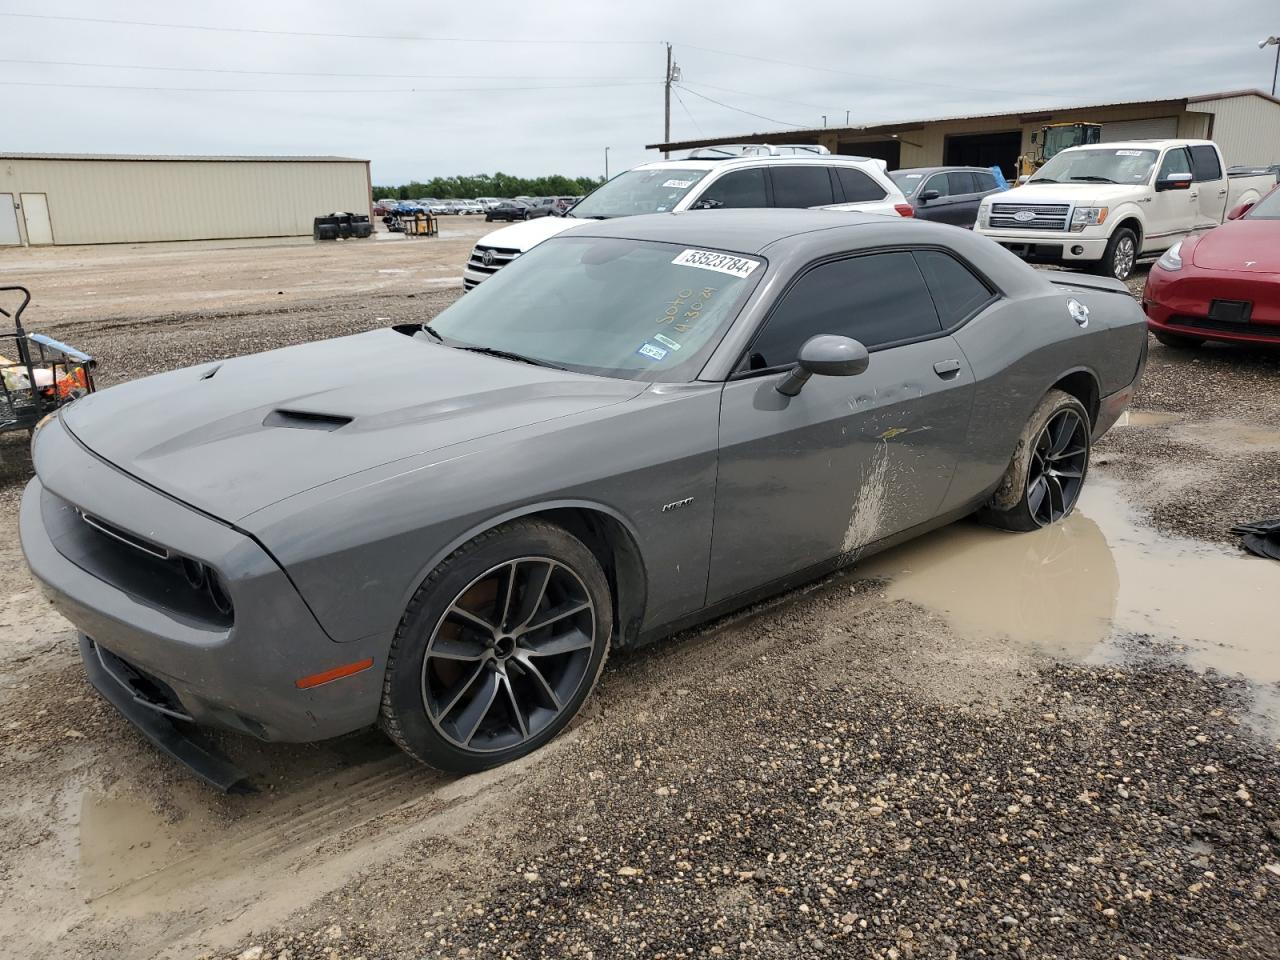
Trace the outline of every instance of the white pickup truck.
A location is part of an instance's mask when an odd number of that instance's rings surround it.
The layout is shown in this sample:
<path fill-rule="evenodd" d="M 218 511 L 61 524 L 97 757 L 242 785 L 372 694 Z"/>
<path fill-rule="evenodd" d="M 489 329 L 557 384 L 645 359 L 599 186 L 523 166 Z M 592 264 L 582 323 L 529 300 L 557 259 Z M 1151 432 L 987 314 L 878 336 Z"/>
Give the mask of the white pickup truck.
<path fill-rule="evenodd" d="M 1219 148 L 1212 141 L 1176 139 L 1101 143 L 1062 150 L 1019 187 L 986 197 L 980 205 L 976 230 L 1030 262 L 1085 266 L 1122 280 L 1129 277 L 1138 258 L 1159 254 L 1190 233 L 1220 225 L 1233 207 L 1259 199 L 1274 184 L 1265 176 L 1229 176 Z"/>

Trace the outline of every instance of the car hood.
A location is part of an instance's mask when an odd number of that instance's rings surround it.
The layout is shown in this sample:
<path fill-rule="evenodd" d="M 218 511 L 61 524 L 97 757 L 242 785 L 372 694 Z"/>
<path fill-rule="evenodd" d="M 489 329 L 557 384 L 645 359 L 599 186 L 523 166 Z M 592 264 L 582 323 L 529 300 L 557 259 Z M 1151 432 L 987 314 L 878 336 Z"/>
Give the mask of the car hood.
<path fill-rule="evenodd" d="M 75 437 L 101 458 L 175 498 L 229 522 L 321 484 L 398 460 L 544 421 L 571 416 L 637 396 L 644 384 L 583 375 L 453 349 L 387 329 L 263 353 L 156 375 L 91 394 L 63 409 L 62 420 Z"/>
<path fill-rule="evenodd" d="M 1146 184 L 1130 185 L 1080 182 L 1072 184 L 1028 184 L 990 195 L 984 199 L 984 203 L 1069 203 L 1075 206 L 1090 205 L 1111 205 L 1142 196 L 1148 188 Z"/>
<path fill-rule="evenodd" d="M 491 232 L 478 241 L 479 245 L 489 246 L 526 251 L 547 239 L 574 227 L 591 221 L 548 216 L 521 222 Z"/>
<path fill-rule="evenodd" d="M 1200 236 L 1192 251 L 1192 262 L 1195 267 L 1210 270 L 1252 273 L 1280 273 L 1280 220 L 1246 219 L 1228 222 Z"/>

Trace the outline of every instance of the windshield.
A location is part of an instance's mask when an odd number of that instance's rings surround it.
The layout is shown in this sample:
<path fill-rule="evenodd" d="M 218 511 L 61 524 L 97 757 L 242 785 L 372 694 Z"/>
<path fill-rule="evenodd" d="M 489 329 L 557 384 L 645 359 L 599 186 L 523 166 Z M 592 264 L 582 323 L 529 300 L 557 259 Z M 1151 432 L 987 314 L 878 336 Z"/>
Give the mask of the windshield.
<path fill-rule="evenodd" d="M 729 325 L 747 291 L 764 271 L 762 259 L 655 242 L 563 236 L 545 242 L 519 257 L 439 314 L 430 325 L 450 346 L 490 348 L 579 372 L 644 381 L 688 381 L 695 377 Z"/>
<path fill-rule="evenodd" d="M 1280 189 L 1275 189 L 1258 201 L 1246 214 L 1246 219 L 1280 219 Z"/>
<path fill-rule="evenodd" d="M 1073 150 L 1061 152 L 1050 160 L 1031 178 L 1030 182 L 1085 183 L 1108 183 L 1133 184 L 1147 182 L 1158 155 L 1156 150 L 1116 148 Z"/>
<path fill-rule="evenodd" d="M 571 211 L 570 215 L 575 218 L 607 218 L 665 212 L 672 210 L 697 182 L 705 177 L 708 170 L 685 168 L 634 169 L 621 174 L 606 183 L 590 194 Z"/>
<path fill-rule="evenodd" d="M 917 172 L 895 171 L 888 175 L 899 188 L 905 197 L 910 197 L 919 187 L 923 181 L 925 175 Z"/>

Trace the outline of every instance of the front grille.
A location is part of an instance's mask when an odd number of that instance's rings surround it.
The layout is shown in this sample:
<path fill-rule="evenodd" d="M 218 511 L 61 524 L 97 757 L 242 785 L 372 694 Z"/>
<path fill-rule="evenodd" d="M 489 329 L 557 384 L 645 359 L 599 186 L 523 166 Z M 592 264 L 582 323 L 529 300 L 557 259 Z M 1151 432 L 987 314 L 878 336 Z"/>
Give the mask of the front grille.
<path fill-rule="evenodd" d="M 992 203 L 988 226 L 995 229 L 1026 229 L 1030 230 L 1067 231 L 1070 217 L 1070 205 L 1064 204 Z M 1030 219 L 1016 220 L 1015 215 L 1027 212 L 1033 214 Z"/>
<path fill-rule="evenodd" d="M 473 250 L 466 268 L 482 273 L 491 275 L 503 266 L 520 256 L 520 251 L 516 249 L 477 245 Z M 486 254 L 490 255 L 486 264 Z"/>
<path fill-rule="evenodd" d="M 181 555 L 158 543 L 81 509 L 46 489 L 41 492 L 41 510 L 46 529 L 60 554 L 87 573 L 150 606 L 164 610 L 173 617 L 203 629 L 227 629 L 234 623 L 234 611 L 226 586 L 219 574 L 204 563 Z"/>

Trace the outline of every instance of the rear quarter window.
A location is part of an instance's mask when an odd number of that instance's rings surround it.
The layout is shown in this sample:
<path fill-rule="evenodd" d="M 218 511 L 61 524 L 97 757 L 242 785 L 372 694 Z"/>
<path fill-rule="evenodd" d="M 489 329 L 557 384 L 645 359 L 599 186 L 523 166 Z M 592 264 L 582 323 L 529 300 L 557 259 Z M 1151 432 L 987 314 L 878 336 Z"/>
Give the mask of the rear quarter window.
<path fill-rule="evenodd" d="M 992 299 L 994 295 L 991 289 L 966 266 L 949 254 L 934 250 L 916 250 L 914 256 L 931 294 L 943 328 L 948 329 L 960 323 Z"/>
<path fill-rule="evenodd" d="M 844 197 L 844 202 L 872 202 L 883 200 L 887 195 L 886 191 L 872 178 L 862 171 L 853 168 L 835 167 L 838 181 L 843 191 Z"/>

